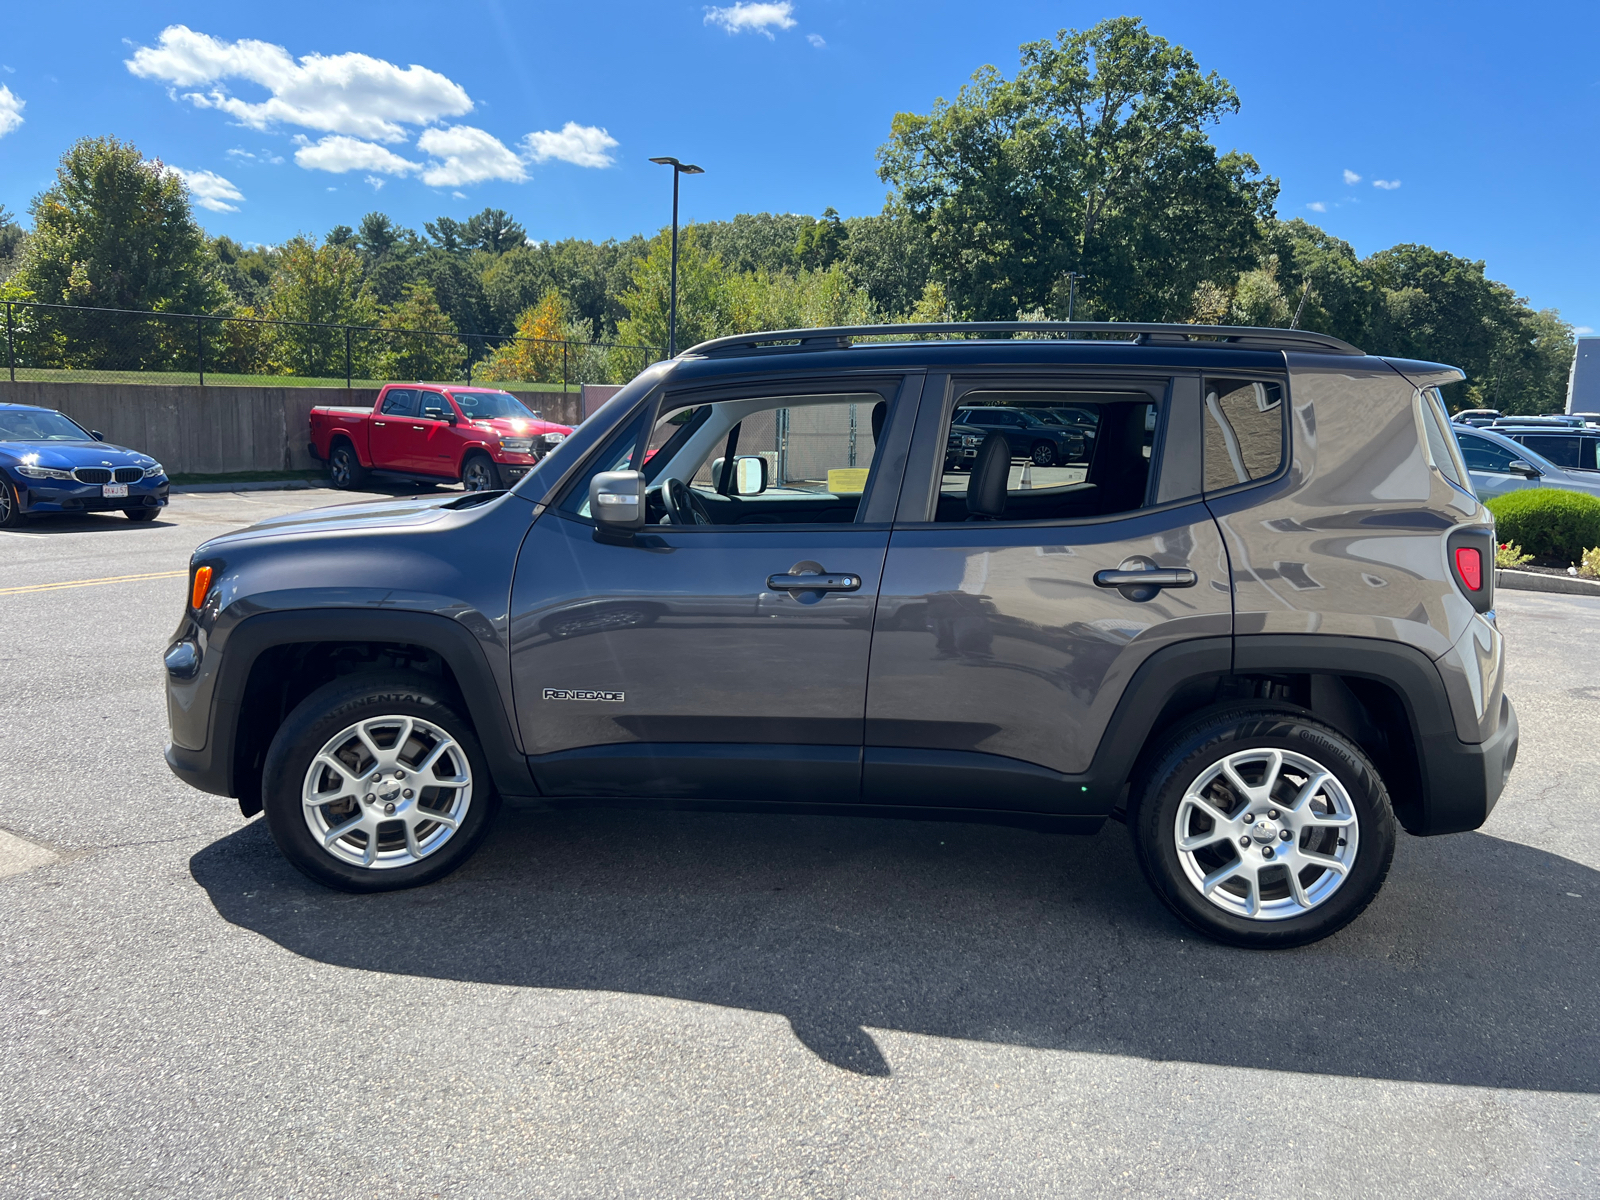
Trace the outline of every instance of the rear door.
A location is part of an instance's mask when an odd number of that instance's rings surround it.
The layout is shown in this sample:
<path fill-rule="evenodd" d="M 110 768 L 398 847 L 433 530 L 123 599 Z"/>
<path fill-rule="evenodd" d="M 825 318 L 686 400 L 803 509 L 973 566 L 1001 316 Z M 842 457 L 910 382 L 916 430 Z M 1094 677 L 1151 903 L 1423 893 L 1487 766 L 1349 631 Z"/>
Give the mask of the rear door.
<path fill-rule="evenodd" d="M 1187 639 L 1214 639 L 1226 664 L 1231 617 L 1228 565 L 1217 528 L 1201 498 L 1200 445 L 1202 400 L 1199 376 L 1144 373 L 1082 375 L 1062 371 L 984 376 L 929 376 L 884 572 L 868 684 L 863 800 L 872 803 L 1104 815 L 1116 796 L 1090 793 L 1072 776 L 1088 771 L 1113 710 L 1133 672 L 1158 648 Z M 1015 463 L 998 513 L 969 493 L 974 475 L 938 470 L 953 410 L 989 406 L 1092 409 L 1098 432 L 1089 464 L 1030 469 L 1027 483 Z M 1103 571 L 1178 571 L 1188 587 L 1117 587 Z"/>
<path fill-rule="evenodd" d="M 789 384 L 771 381 L 668 397 L 633 419 L 593 455 L 565 492 L 532 527 L 519 555 L 512 596 L 512 668 L 518 718 L 535 778 L 547 796 L 620 795 L 751 802 L 779 800 L 826 804 L 857 803 L 872 619 L 920 378 Z M 597 471 L 625 468 L 631 463 L 651 480 L 650 524 L 633 539 L 600 538 L 588 514 L 588 479 Z M 766 460 L 770 487 L 758 496 L 730 497 L 720 464 L 730 455 Z M 671 479 L 707 522 L 669 520 L 660 500 Z M 808 588 L 806 579 L 825 575 L 825 587 Z"/>
<path fill-rule="evenodd" d="M 370 449 L 374 466 L 395 471 L 407 470 L 406 460 L 417 406 L 417 390 L 409 388 L 390 388 L 384 394 L 377 413 L 371 418 Z"/>

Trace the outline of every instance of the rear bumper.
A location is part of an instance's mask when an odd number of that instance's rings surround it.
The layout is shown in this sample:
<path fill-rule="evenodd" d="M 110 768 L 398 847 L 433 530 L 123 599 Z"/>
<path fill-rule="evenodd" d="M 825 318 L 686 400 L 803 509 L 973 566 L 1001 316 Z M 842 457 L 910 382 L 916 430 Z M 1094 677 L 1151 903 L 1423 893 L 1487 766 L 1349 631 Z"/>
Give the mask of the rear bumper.
<path fill-rule="evenodd" d="M 1426 795 L 1423 806 L 1423 826 L 1409 832 L 1429 836 L 1467 831 L 1480 827 L 1493 809 L 1503 791 L 1515 763 L 1519 746 L 1519 725 L 1509 697 L 1502 697 L 1502 713 L 1498 730 L 1482 743 L 1465 743 L 1452 736 L 1440 734 L 1424 739 L 1422 758 Z"/>

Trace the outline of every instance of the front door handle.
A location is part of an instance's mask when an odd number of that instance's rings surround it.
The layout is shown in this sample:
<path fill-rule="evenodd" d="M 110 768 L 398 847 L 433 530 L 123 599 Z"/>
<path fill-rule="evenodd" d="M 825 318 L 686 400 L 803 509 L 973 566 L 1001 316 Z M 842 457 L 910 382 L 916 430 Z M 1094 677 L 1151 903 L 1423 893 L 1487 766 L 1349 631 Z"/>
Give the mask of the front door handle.
<path fill-rule="evenodd" d="M 1105 588 L 1136 587 L 1165 587 L 1184 588 L 1196 586 L 1197 580 L 1196 572 L 1186 569 L 1108 569 L 1096 572 L 1093 579 L 1096 585 Z"/>
<path fill-rule="evenodd" d="M 423 431 L 428 427 L 421 425 L 414 425 L 410 427 L 415 431 Z"/>
<path fill-rule="evenodd" d="M 859 575 L 844 573 L 807 573 L 801 574 L 784 573 L 768 576 L 767 587 L 772 590 L 789 592 L 800 591 L 855 591 L 861 587 L 862 580 Z"/>

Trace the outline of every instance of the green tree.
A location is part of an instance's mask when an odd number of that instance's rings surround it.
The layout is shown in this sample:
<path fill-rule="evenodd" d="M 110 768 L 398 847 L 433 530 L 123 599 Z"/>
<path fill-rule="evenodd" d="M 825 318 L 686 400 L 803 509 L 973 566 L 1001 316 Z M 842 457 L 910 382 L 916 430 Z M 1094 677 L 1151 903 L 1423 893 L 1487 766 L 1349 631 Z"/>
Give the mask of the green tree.
<path fill-rule="evenodd" d="M 60 158 L 54 184 L 35 197 L 29 209 L 34 223 L 16 282 L 38 300 L 54 304 L 164 312 L 207 313 L 224 302 L 226 294 L 215 276 L 209 240 L 192 216 L 187 186 L 158 160 L 145 160 L 134 145 L 111 138 L 81 138 Z M 193 326 L 172 322 L 120 319 L 90 313 L 41 312 L 41 346 L 54 346 L 56 360 L 70 368 L 172 368 L 194 354 Z"/>
<path fill-rule="evenodd" d="M 820 219 L 802 228 L 794 248 L 794 257 L 801 268 L 812 270 L 826 270 L 843 255 L 849 233 L 835 209 L 828 206 Z"/>
<path fill-rule="evenodd" d="M 681 349 L 719 335 L 729 324 L 729 278 L 720 258 L 703 249 L 698 226 L 692 225 L 679 231 L 677 345 Z M 618 337 L 622 343 L 666 348 L 669 339 L 671 232 L 664 230 L 651 242 L 648 255 L 635 265 L 630 288 L 620 297 L 628 315 L 619 325 Z"/>
<path fill-rule="evenodd" d="M 24 230 L 5 206 L 0 204 L 0 281 L 8 278 L 17 268 L 21 255 L 21 249 L 26 237 Z"/>
<path fill-rule="evenodd" d="M 435 247 L 447 253 L 457 253 L 466 249 L 464 224 L 451 218 L 441 216 L 434 221 L 424 223 L 425 231 Z"/>
<path fill-rule="evenodd" d="M 926 224 L 891 206 L 880 215 L 846 219 L 845 224 L 848 231 L 843 260 L 844 268 L 856 286 L 864 289 L 874 310 L 882 314 L 897 316 L 910 312 L 925 292 L 931 276 L 931 247 Z"/>
<path fill-rule="evenodd" d="M 561 294 L 551 287 L 538 303 L 525 310 L 518 319 L 515 340 L 500 344 L 481 367 L 481 376 L 484 380 L 555 382 L 563 381 L 567 360 L 562 343 L 567 336 L 568 323 Z"/>
<path fill-rule="evenodd" d="M 359 356 L 362 344 L 358 338 L 347 343 L 345 331 L 337 326 L 370 324 L 376 315 L 370 296 L 362 291 L 363 277 L 361 259 L 349 245 L 320 245 L 306 235 L 298 235 L 283 245 L 267 296 L 265 315 L 273 320 L 296 323 L 272 328 L 272 360 L 276 373 L 307 377 L 339 377 L 345 374 L 347 344 Z"/>
<path fill-rule="evenodd" d="M 1180 319 L 1190 311 L 1199 282 L 1231 277 L 1254 266 L 1258 221 L 1270 216 L 1277 187 L 1246 154 L 1219 154 L 1203 131 L 1239 108 L 1232 86 L 1215 74 L 1203 74 L 1189 52 L 1149 33 L 1137 18 L 1123 17 L 1021 47 L 1021 70 L 1009 81 L 991 66 L 980 69 L 951 104 L 940 99 L 929 114 L 897 113 L 880 155 L 880 176 L 896 189 L 896 201 L 930 229 L 934 265 L 958 306 L 981 318 L 1009 318 L 1022 309 L 1064 307 L 1067 271 L 1087 275 L 1081 291 L 1085 312 L 1112 319 Z"/>
<path fill-rule="evenodd" d="M 523 226 L 512 219 L 506 210 L 487 208 L 482 212 L 468 219 L 462 230 L 462 242 L 466 247 L 497 255 L 527 243 L 526 232 Z"/>
<path fill-rule="evenodd" d="M 264 303 L 277 263 L 277 252 L 275 248 L 263 246 L 247 248 L 231 238 L 220 236 L 212 242 L 212 252 L 216 261 L 216 273 L 236 305 L 258 308 Z"/>
<path fill-rule="evenodd" d="M 815 219 L 807 215 L 790 213 L 737 214 L 731 221 L 695 223 L 703 251 L 720 259 L 727 270 L 736 274 L 764 269 L 773 273 L 792 273 L 799 265 L 795 256 L 796 246 L 804 231 L 815 224 Z"/>
<path fill-rule="evenodd" d="M 383 310 L 377 323 L 382 332 L 369 335 L 370 344 L 376 349 L 370 359 L 378 378 L 441 382 L 450 382 L 463 378 L 466 362 L 466 349 L 456 336 L 455 326 L 426 283 L 414 282 L 406 286 L 401 301 Z"/>

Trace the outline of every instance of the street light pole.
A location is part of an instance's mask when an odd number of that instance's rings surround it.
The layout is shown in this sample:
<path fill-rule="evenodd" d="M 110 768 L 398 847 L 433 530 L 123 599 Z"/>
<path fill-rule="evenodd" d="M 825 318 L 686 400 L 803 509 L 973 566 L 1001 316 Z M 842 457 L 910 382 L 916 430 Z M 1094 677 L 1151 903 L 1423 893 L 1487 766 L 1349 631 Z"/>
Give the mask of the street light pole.
<path fill-rule="evenodd" d="M 668 348 L 668 358 L 676 356 L 676 318 L 677 294 L 679 177 L 684 174 L 704 174 L 703 168 L 692 164 L 685 164 L 672 157 L 657 157 L 649 160 L 660 165 L 670 165 L 673 169 L 673 193 Z"/>

